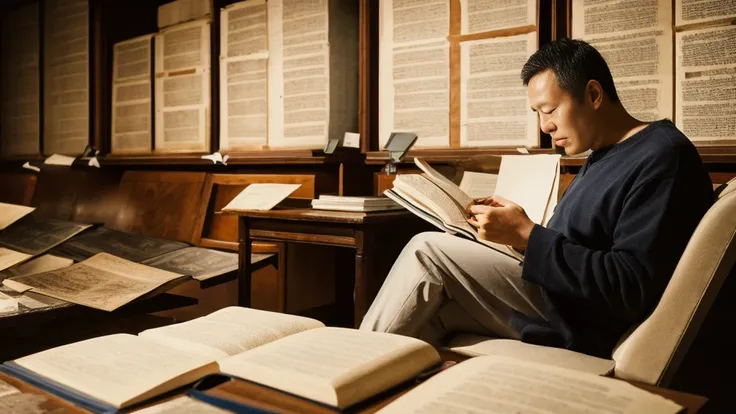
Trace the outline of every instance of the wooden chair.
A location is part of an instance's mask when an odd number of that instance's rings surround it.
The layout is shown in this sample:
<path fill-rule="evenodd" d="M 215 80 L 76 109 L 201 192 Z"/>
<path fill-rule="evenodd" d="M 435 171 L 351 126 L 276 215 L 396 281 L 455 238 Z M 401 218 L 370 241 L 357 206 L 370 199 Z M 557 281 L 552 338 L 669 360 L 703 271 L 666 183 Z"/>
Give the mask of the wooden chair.
<path fill-rule="evenodd" d="M 238 217 L 217 214 L 221 209 L 250 184 L 259 183 L 275 183 L 302 184 L 290 197 L 312 199 L 315 195 L 315 175 L 275 174 L 208 174 L 206 178 L 192 238 L 194 244 L 204 247 L 224 249 L 238 251 Z M 253 253 L 269 253 L 275 255 L 272 263 L 275 267 L 270 271 L 266 269 L 254 273 L 252 281 L 252 290 L 251 307 L 281 312 L 286 312 L 286 244 L 279 243 L 255 242 L 252 249 Z"/>
<path fill-rule="evenodd" d="M 669 385 L 693 342 L 720 289 L 733 267 L 736 257 L 736 184 L 733 180 L 717 192 L 719 198 L 699 223 L 684 252 L 660 301 L 649 317 L 622 337 L 609 359 L 602 359 L 562 349 L 544 347 L 512 340 L 484 338 L 479 336 L 460 335 L 450 340 L 450 347 L 453 351 L 467 355 L 507 355 L 581 370 L 664 387 Z"/>

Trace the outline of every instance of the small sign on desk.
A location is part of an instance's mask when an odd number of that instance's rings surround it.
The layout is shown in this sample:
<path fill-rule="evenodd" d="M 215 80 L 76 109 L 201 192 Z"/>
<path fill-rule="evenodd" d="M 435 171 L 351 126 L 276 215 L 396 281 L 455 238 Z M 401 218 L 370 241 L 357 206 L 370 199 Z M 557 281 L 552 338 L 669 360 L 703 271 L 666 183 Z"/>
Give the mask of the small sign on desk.
<path fill-rule="evenodd" d="M 254 183 L 247 187 L 222 209 L 223 212 L 231 212 L 261 210 L 270 210 L 294 192 L 301 184 L 263 183 Z"/>

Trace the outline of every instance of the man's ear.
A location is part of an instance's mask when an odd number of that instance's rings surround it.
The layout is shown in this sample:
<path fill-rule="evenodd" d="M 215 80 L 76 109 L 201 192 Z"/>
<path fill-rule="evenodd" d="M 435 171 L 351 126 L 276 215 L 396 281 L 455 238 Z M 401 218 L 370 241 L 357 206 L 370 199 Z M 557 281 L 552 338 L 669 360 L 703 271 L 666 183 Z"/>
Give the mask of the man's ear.
<path fill-rule="evenodd" d="M 586 86 L 586 101 L 592 104 L 594 110 L 596 110 L 601 106 L 603 99 L 603 90 L 599 82 L 595 80 L 590 80 Z"/>

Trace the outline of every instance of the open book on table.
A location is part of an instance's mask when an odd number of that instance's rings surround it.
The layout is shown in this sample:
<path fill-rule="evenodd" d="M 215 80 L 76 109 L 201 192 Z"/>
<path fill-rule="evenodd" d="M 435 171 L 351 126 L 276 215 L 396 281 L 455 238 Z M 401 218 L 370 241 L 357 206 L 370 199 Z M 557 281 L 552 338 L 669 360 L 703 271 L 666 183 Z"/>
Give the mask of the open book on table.
<path fill-rule="evenodd" d="M 100 337 L 58 347 L 5 363 L 0 369 L 59 396 L 96 412 L 129 407 L 193 382 L 209 374 L 223 373 L 275 388 L 330 406 L 345 408 L 399 384 L 440 363 L 439 354 L 431 345 L 417 339 L 391 334 L 325 327 L 321 322 L 309 318 L 231 306 L 191 321 L 144 331 L 137 335 L 119 334 Z"/>
<path fill-rule="evenodd" d="M 471 217 L 467 212 L 468 208 L 473 202 L 473 198 L 454 183 L 434 169 L 421 158 L 415 158 L 414 162 L 422 170 L 424 174 L 401 174 L 396 176 L 392 189 L 386 190 L 384 194 L 420 217 L 444 231 L 479 242 L 518 260 L 523 260 L 523 255 L 511 247 L 481 239 L 474 227 L 466 221 Z M 523 207 L 533 222 L 545 225 L 558 201 L 556 196 L 559 186 L 559 155 L 542 155 L 540 156 L 503 156 L 495 190 L 495 194 L 515 202 Z M 489 190 L 488 195 L 492 195 L 494 190 Z"/>

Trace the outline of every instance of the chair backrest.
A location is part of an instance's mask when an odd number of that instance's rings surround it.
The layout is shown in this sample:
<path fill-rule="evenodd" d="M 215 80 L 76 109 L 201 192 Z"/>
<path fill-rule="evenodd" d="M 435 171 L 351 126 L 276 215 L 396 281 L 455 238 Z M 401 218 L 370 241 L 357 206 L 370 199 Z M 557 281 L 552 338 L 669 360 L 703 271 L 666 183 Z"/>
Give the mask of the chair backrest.
<path fill-rule="evenodd" d="M 670 382 L 698 332 L 720 289 L 736 260 L 736 196 L 734 183 L 730 183 L 719 195 L 718 199 L 701 220 L 693 234 L 658 304 L 650 316 L 635 329 L 614 349 L 613 358 L 616 362 L 614 377 L 665 386 Z"/>

